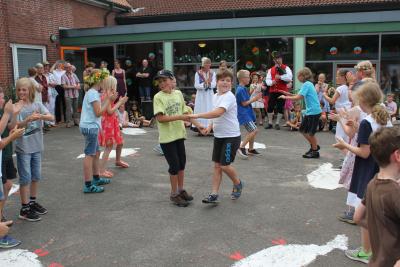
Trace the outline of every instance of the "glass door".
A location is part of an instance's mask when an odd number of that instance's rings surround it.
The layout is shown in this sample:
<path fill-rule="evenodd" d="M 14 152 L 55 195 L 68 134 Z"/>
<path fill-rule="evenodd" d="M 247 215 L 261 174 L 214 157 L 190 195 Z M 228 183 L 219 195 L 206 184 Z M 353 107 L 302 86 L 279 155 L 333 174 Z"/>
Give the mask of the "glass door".
<path fill-rule="evenodd" d="M 76 69 L 75 73 L 78 77 L 81 82 L 83 82 L 83 73 L 85 66 L 86 63 L 88 62 L 87 57 L 87 49 L 82 47 L 61 47 L 61 59 L 69 62 L 76 67 Z"/>

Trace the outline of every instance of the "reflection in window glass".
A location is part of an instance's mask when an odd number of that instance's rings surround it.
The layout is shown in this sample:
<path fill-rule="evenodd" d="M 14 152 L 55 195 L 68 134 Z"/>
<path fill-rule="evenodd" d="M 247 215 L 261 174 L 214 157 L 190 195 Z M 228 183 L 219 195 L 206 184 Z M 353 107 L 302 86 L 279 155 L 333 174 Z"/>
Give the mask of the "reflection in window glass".
<path fill-rule="evenodd" d="M 396 93 L 400 93 L 400 40 L 400 34 L 396 35 L 382 35 L 382 45 L 381 52 L 382 50 L 381 59 L 381 87 L 385 94 L 391 92 Z"/>
<path fill-rule="evenodd" d="M 293 70 L 293 38 L 269 38 L 267 39 L 247 39 L 237 40 L 237 53 L 238 59 L 237 69 L 246 69 L 250 71 L 256 71 L 260 70 L 265 71 L 270 68 L 273 64 L 271 53 L 274 51 L 280 51 L 283 55 L 283 63 L 287 65 Z"/>
<path fill-rule="evenodd" d="M 174 63 L 201 63 L 201 58 L 206 57 L 210 58 L 212 62 L 220 62 L 221 60 L 225 60 L 228 62 L 234 62 L 234 40 L 208 40 L 206 41 L 201 41 L 179 42 L 174 42 Z"/>
<path fill-rule="evenodd" d="M 118 58 L 122 61 L 123 69 L 124 67 L 125 60 L 129 59 L 133 63 L 134 67 L 140 67 L 143 59 L 147 59 L 151 67 L 155 70 L 159 70 L 163 68 L 163 43 L 142 43 L 138 44 L 117 45 Z"/>
<path fill-rule="evenodd" d="M 308 63 L 307 62 L 306 67 L 310 68 L 314 75 L 314 82 L 315 84 L 318 80 L 318 76 L 320 73 L 324 73 L 326 76 L 326 83 L 331 84 L 331 85 L 334 84 L 333 77 L 333 63 Z"/>
<path fill-rule="evenodd" d="M 195 65 L 183 65 L 181 66 L 175 66 L 174 68 L 174 72 L 176 79 L 178 88 L 194 87 L 194 81 L 195 73 L 197 70 L 197 66 Z"/>
<path fill-rule="evenodd" d="M 306 37 L 306 60 L 355 60 L 378 59 L 379 43 L 379 35 L 375 35 L 371 36 L 340 36 L 318 37 Z"/>

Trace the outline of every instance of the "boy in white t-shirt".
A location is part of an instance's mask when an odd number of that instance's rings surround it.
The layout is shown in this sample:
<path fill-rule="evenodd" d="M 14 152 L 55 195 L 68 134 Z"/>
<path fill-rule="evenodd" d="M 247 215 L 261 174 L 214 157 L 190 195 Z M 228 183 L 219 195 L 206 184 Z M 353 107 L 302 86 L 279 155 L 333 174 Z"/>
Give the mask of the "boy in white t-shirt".
<path fill-rule="evenodd" d="M 202 200 L 203 203 L 218 203 L 218 193 L 222 178 L 222 173 L 226 173 L 233 183 L 233 189 L 231 195 L 231 199 L 234 200 L 238 199 L 241 195 L 243 185 L 237 174 L 236 170 L 231 164 L 234 160 L 241 141 L 241 136 L 238 119 L 237 118 L 237 105 L 235 95 L 231 92 L 233 75 L 229 70 L 224 70 L 217 73 L 216 77 L 217 81 L 217 92 L 213 97 L 213 110 L 209 112 L 189 115 L 192 118 L 196 118 L 213 119 L 206 131 L 209 133 L 213 128 L 214 136 L 214 144 L 212 158 L 215 164 L 214 169 L 212 185 L 212 191 L 209 196 Z"/>

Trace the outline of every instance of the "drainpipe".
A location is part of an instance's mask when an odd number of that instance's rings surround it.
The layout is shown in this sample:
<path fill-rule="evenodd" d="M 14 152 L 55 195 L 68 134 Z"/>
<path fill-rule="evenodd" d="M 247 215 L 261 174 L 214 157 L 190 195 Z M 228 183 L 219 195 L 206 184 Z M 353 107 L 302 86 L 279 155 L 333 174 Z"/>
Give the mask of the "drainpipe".
<path fill-rule="evenodd" d="M 107 26 L 108 24 L 108 16 L 112 13 L 113 9 L 113 3 L 110 3 L 109 8 L 109 9 L 105 15 L 104 16 L 104 26 Z"/>

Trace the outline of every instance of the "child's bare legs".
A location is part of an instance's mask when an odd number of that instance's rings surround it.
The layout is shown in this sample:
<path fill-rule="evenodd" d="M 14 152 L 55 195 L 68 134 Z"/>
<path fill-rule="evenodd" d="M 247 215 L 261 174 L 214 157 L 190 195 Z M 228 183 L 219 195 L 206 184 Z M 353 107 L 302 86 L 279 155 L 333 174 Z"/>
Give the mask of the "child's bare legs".
<path fill-rule="evenodd" d="M 142 120 L 142 124 L 144 127 L 148 127 L 150 125 L 150 121 L 148 120 Z"/>
<path fill-rule="evenodd" d="M 6 200 L 7 202 L 8 195 L 10 191 L 12 186 L 12 182 L 11 180 L 7 180 L 5 184 L 1 185 L 3 186 L 4 198 L 1 202 L 0 200 L 0 218 L 2 218 L 3 210 L 5 206 Z"/>
<path fill-rule="evenodd" d="M 93 176 L 93 165 L 94 157 L 96 156 L 89 155 L 85 155 L 85 157 L 83 161 L 84 177 L 84 181 L 86 182 L 90 182 Z M 21 199 L 22 197 L 22 191 L 21 193 Z"/>
<path fill-rule="evenodd" d="M 115 165 L 123 168 L 128 168 L 129 166 L 130 165 L 126 162 L 121 160 L 121 155 L 123 146 L 123 142 L 122 144 L 118 144 L 116 147 L 116 158 Z"/>
<path fill-rule="evenodd" d="M 171 195 L 173 195 L 177 194 L 178 190 L 178 175 L 172 175 L 170 174 L 171 191 Z"/>
<path fill-rule="evenodd" d="M 20 194 L 21 202 L 23 205 L 28 204 L 29 204 L 29 193 L 30 189 L 29 184 L 25 184 L 27 185 L 21 185 L 20 188 Z"/>
<path fill-rule="evenodd" d="M 237 177 L 237 173 L 235 169 L 232 165 L 229 165 L 225 166 L 221 165 L 222 172 L 224 172 L 232 181 L 234 185 L 236 185 L 240 184 L 240 180 Z"/>
<path fill-rule="evenodd" d="M 258 132 L 257 128 L 255 131 L 248 133 L 247 134 L 244 139 L 240 146 L 240 148 L 244 148 L 247 144 L 248 142 L 249 144 L 249 150 L 253 150 L 254 148 L 254 143 L 256 135 Z"/>
<path fill-rule="evenodd" d="M 256 116 L 256 124 L 259 124 L 259 126 L 262 122 L 261 112 L 259 108 L 253 108 L 254 111 Z"/>
<path fill-rule="evenodd" d="M 183 189 L 184 179 L 184 170 L 180 170 L 178 173 L 178 179 L 177 186 L 178 192 L 181 192 L 184 188 Z"/>
<path fill-rule="evenodd" d="M 284 109 L 284 120 L 287 122 L 289 120 L 289 116 L 290 110 L 288 109 Z"/>
<path fill-rule="evenodd" d="M 311 146 L 311 147 L 313 150 L 317 150 L 318 146 L 318 141 L 316 137 L 314 136 L 309 135 L 307 134 L 303 134 L 303 135 L 307 141 L 308 141 Z"/>
<path fill-rule="evenodd" d="M 361 227 L 361 241 L 363 250 L 365 253 L 369 253 L 371 252 L 371 248 L 369 236 L 368 230 L 363 227 Z"/>
<path fill-rule="evenodd" d="M 222 169 L 220 163 L 215 162 L 214 167 L 214 171 L 212 181 L 212 194 L 218 194 L 219 189 L 222 179 Z"/>
<path fill-rule="evenodd" d="M 97 155 L 93 158 L 92 169 L 93 176 L 97 175 L 98 177 L 99 173 L 99 165 L 100 151 L 97 151 L 96 154 Z"/>
<path fill-rule="evenodd" d="M 103 173 L 107 170 L 106 169 L 107 162 L 109 158 L 109 154 L 111 153 L 113 146 L 111 145 L 107 145 L 104 150 L 103 153 L 101 161 L 100 159 L 98 165 L 100 175 L 101 174 L 105 174 Z M 100 157 L 100 152 L 98 152 L 98 153 Z"/>
<path fill-rule="evenodd" d="M 32 181 L 30 185 L 30 197 L 32 197 L 36 198 L 38 189 L 38 181 Z"/>

